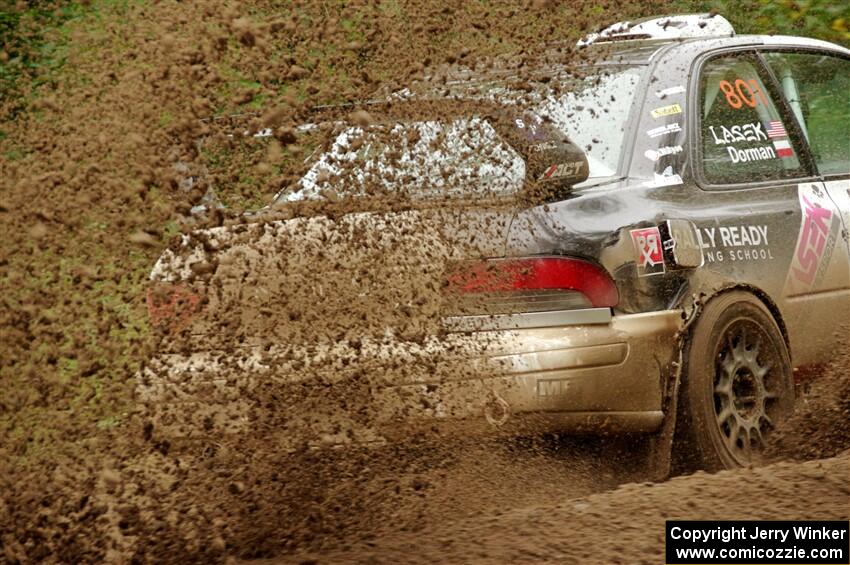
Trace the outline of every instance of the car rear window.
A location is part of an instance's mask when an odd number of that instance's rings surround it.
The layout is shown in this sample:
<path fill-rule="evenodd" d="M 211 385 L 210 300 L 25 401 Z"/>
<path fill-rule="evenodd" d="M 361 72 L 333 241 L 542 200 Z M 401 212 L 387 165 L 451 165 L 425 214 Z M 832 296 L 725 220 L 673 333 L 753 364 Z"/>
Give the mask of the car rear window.
<path fill-rule="evenodd" d="M 379 196 L 383 194 L 402 194 L 418 198 L 463 196 L 468 197 L 483 197 L 513 194 L 521 187 L 525 173 L 525 164 L 519 154 L 500 138 L 490 123 L 483 119 L 475 117 L 448 121 L 417 121 L 359 127 L 349 127 L 337 135 L 329 150 L 321 154 L 300 181 L 297 190 L 285 195 L 280 200 L 296 201 L 305 199 Z"/>
<path fill-rule="evenodd" d="M 489 122 L 474 115 L 466 118 L 441 119 L 375 124 L 366 128 L 350 126 L 338 133 L 328 149 L 316 157 L 307 172 L 295 185 L 279 194 L 277 202 L 332 197 L 358 197 L 401 192 L 412 197 L 488 197 L 514 194 L 523 184 L 526 163 L 496 132 Z M 471 81 L 454 87 L 447 103 L 457 105 L 459 100 L 474 98 L 524 111 L 547 120 L 585 152 L 589 166 L 588 184 L 617 174 L 625 145 L 625 132 L 643 66 L 591 68 L 583 78 L 567 77 L 520 88 L 511 80 Z"/>
<path fill-rule="evenodd" d="M 625 145 L 625 134 L 626 128 L 643 67 L 630 67 L 594 74 L 580 81 L 571 81 L 567 86 L 567 92 L 558 96 L 549 96 L 540 106 L 539 112 L 549 116 L 555 125 L 565 133 L 570 140 L 584 150 L 588 160 L 590 170 L 589 179 L 614 176 L 617 172 Z"/>

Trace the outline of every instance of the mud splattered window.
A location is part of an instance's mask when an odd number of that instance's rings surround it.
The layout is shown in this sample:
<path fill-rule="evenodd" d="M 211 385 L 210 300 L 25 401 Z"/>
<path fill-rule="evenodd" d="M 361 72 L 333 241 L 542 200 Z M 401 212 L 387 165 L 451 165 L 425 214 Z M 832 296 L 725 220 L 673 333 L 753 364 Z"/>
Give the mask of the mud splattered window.
<path fill-rule="evenodd" d="M 550 96 L 539 106 L 538 111 L 551 118 L 555 125 L 565 133 L 570 140 L 584 150 L 589 164 L 589 179 L 614 176 L 617 172 L 625 143 L 625 131 L 634 98 L 642 73 L 642 68 L 627 68 L 616 71 L 594 75 L 583 81 L 563 84 L 568 93 L 558 96 Z"/>
<path fill-rule="evenodd" d="M 759 71 L 758 63 L 752 57 L 735 55 L 715 58 L 706 63 L 700 79 L 700 110 L 703 175 L 710 184 L 733 184 L 794 178 L 806 175 L 799 159 L 799 145 L 792 135 L 793 129 L 780 114 L 766 80 Z"/>
<path fill-rule="evenodd" d="M 391 123 L 367 128 L 349 127 L 339 134 L 328 151 L 320 155 L 298 184 L 295 191 L 278 196 L 280 201 L 294 201 L 321 198 L 345 198 L 403 194 L 417 198 L 440 197 L 488 197 L 513 194 L 521 188 L 525 173 L 525 163 L 513 149 L 502 141 L 489 123 L 478 117 L 444 122 L 431 120 Z"/>
<path fill-rule="evenodd" d="M 777 52 L 764 54 L 779 81 L 784 95 L 808 141 L 820 173 L 825 175 L 850 173 L 850 60 L 818 53 L 804 53 Z"/>

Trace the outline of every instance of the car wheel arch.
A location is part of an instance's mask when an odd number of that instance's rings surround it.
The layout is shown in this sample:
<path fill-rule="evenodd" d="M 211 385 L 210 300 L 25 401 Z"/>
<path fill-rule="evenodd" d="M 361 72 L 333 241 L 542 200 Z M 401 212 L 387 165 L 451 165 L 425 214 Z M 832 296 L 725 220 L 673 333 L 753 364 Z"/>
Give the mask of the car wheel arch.
<path fill-rule="evenodd" d="M 765 306 L 770 313 L 779 328 L 786 346 L 790 355 L 792 349 L 788 331 L 782 314 L 775 300 L 764 290 L 754 285 L 743 283 L 734 283 L 714 290 L 710 293 L 701 292 L 697 294 L 692 294 L 693 300 L 689 308 L 684 309 L 692 313 L 688 316 L 687 326 L 690 326 L 698 320 L 704 306 L 709 302 L 717 298 L 721 295 L 736 291 L 742 291 L 753 295 Z M 685 306 L 684 299 L 679 306 Z"/>

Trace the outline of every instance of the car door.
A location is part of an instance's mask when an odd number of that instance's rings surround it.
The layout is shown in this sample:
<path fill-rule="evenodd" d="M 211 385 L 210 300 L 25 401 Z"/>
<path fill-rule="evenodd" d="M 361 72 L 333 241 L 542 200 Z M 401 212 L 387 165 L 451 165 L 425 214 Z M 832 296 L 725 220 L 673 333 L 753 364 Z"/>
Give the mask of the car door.
<path fill-rule="evenodd" d="M 793 309 L 799 309 L 803 318 L 800 322 L 801 331 L 811 335 L 836 334 L 840 345 L 846 345 L 847 333 L 846 323 L 850 316 L 850 244 L 848 234 L 850 227 L 850 53 L 798 47 L 766 49 L 761 53 L 774 76 L 811 152 L 817 172 L 822 182 L 809 201 L 804 201 L 801 192 L 801 208 L 804 214 L 786 286 L 786 292 Z M 807 311 L 807 305 L 812 302 L 812 295 L 821 296 L 820 302 L 833 306 L 821 317 Z"/>
<path fill-rule="evenodd" d="M 783 98 L 779 86 L 753 48 L 711 54 L 700 61 L 692 90 L 695 125 L 692 139 L 694 176 L 702 192 L 697 199 L 702 205 L 692 209 L 706 264 L 697 274 L 698 286 L 713 290 L 727 285 L 748 286 L 775 306 L 787 332 L 795 365 L 803 365 L 823 360 L 834 345 L 833 331 L 826 336 L 822 330 L 836 328 L 832 313 L 843 303 L 846 281 L 837 275 L 847 248 L 836 250 L 834 217 L 838 214 L 816 172 L 803 131 Z M 807 284 L 799 284 L 794 275 L 804 266 Z M 819 255 L 810 258 L 807 254 L 812 240 Z M 813 228 L 821 229 L 826 224 L 825 230 L 812 235 Z M 807 260 L 805 265 L 797 264 L 801 256 Z M 821 331 L 812 332 L 819 322 Z"/>
<path fill-rule="evenodd" d="M 818 173 L 823 181 L 825 192 L 837 208 L 842 222 L 843 232 L 841 238 L 847 246 L 850 227 L 850 54 L 801 48 L 793 49 L 768 49 L 762 54 L 780 84 L 784 96 L 810 147 Z M 850 274 L 840 282 L 850 286 Z"/>

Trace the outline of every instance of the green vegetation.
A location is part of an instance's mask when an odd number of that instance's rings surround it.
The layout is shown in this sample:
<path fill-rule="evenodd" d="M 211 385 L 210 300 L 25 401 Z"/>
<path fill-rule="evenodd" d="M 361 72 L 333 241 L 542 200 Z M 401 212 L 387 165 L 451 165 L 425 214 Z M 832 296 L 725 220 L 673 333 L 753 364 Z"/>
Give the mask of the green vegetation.
<path fill-rule="evenodd" d="M 39 74 L 45 81 L 45 76 L 63 66 L 65 61 L 64 44 L 68 39 L 57 32 L 64 23 L 82 14 L 85 8 L 78 3 L 43 0 L 35 0 L 28 2 L 17 2 L 10 0 L 0 0 L 0 102 L 18 93 L 18 81 L 25 75 L 35 78 Z"/>
<path fill-rule="evenodd" d="M 696 3 L 697 7 L 704 10 L 713 10 L 727 17 L 739 33 L 777 34 L 805 36 L 831 41 L 850 47 L 850 3 L 845 1 L 825 0 L 709 0 Z M 682 2 L 686 6 L 694 4 L 689 2 Z"/>

